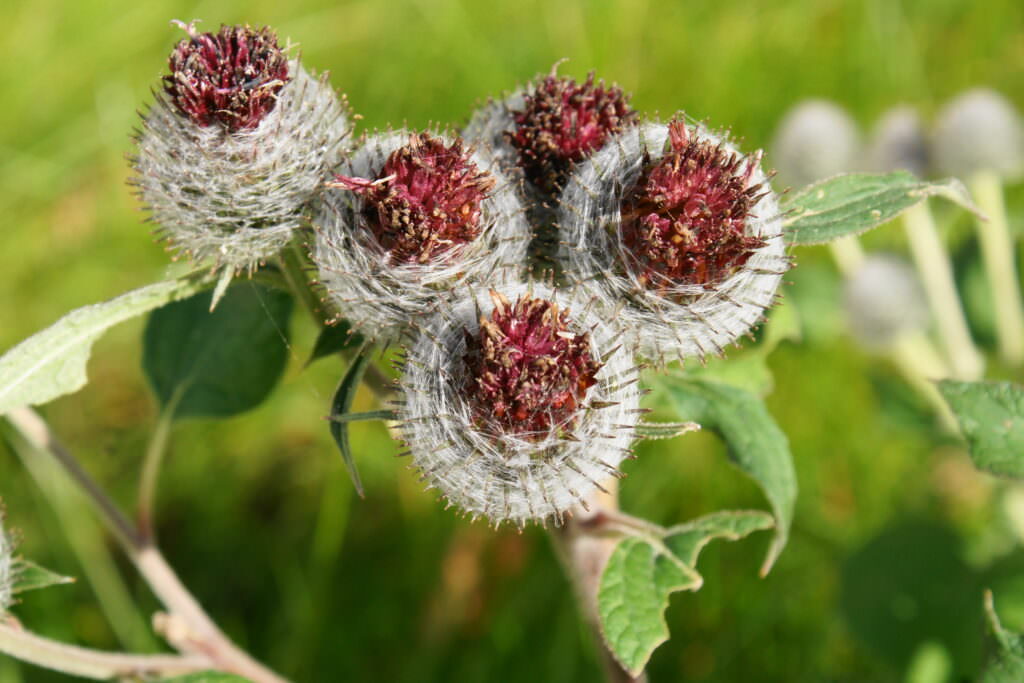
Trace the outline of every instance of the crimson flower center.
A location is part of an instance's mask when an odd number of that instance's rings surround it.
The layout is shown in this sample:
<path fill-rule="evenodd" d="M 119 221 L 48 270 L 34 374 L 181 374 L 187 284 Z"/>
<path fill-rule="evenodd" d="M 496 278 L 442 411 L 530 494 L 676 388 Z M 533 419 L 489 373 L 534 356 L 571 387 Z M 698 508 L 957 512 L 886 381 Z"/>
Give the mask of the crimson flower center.
<path fill-rule="evenodd" d="M 450 257 L 480 234 L 483 201 L 495 185 L 494 177 L 476 165 L 460 139 L 447 146 L 443 140 L 425 134 L 415 134 L 409 143 L 390 154 L 375 179 L 366 179 L 336 175 L 336 185 L 360 194 L 365 202 L 364 214 L 368 226 L 384 249 L 399 263 L 427 263 L 438 257 Z"/>
<path fill-rule="evenodd" d="M 571 429 L 575 424 L 588 389 L 596 383 L 595 377 L 602 364 L 592 356 L 588 334 L 576 334 L 570 330 L 569 312 L 546 300 L 524 294 L 513 306 L 501 294 L 491 291 L 494 309 L 490 316 L 481 318 L 479 332 L 475 335 L 466 332 L 467 349 L 464 359 L 468 372 L 467 389 L 479 424 L 495 426 L 501 433 L 512 433 L 528 438 L 542 439 L 554 429 Z"/>
<path fill-rule="evenodd" d="M 192 25 L 183 26 L 190 36 L 180 41 L 170 55 L 169 63 L 171 74 L 163 78 L 165 91 L 180 112 L 202 127 L 219 124 L 231 132 L 255 128 L 275 106 L 277 94 L 290 79 L 287 60 L 277 43 L 276 34 L 267 27 L 255 30 L 248 26 L 222 26 L 218 33 L 197 33 Z"/>
<path fill-rule="evenodd" d="M 699 135 L 696 129 L 688 131 L 683 120 L 669 123 L 669 150 L 656 163 L 648 159 L 638 181 L 626 194 L 622 208 L 622 236 L 631 269 L 646 288 L 663 293 L 678 285 L 702 285 L 708 288 L 720 282 L 743 266 L 755 250 L 765 245 L 764 238 L 745 234 L 752 208 L 766 193 L 760 183 L 750 184 L 758 159 L 746 159 Z"/>
<path fill-rule="evenodd" d="M 605 87 L 603 82 L 595 84 L 593 72 L 582 85 L 572 79 L 556 77 L 554 70 L 531 92 L 525 96 L 525 105 L 522 111 L 513 112 L 515 130 L 506 134 L 509 141 L 517 150 L 519 163 L 529 181 L 544 192 L 553 192 L 562 186 L 573 164 L 585 158 L 603 145 L 609 136 L 619 132 L 635 121 L 637 114 L 628 106 L 628 98 L 619 87 Z"/>

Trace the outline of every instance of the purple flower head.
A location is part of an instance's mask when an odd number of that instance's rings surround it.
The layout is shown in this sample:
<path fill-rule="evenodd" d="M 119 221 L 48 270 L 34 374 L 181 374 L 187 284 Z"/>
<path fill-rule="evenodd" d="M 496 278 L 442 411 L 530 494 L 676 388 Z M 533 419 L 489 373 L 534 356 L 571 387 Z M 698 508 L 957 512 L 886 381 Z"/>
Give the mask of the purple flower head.
<path fill-rule="evenodd" d="M 177 110 L 201 127 L 219 124 L 232 133 L 257 127 L 267 113 L 273 109 L 277 101 L 277 94 L 290 79 L 288 62 L 278 44 L 275 32 L 266 27 L 256 30 L 248 26 L 222 26 L 218 33 L 198 33 L 192 23 L 180 25 L 190 35 L 178 43 L 169 57 L 170 74 L 163 78 L 164 88 Z"/>
<path fill-rule="evenodd" d="M 573 164 L 603 146 L 607 138 L 634 122 L 637 115 L 629 106 L 627 96 L 616 86 L 606 87 L 602 81 L 595 84 L 593 71 L 582 85 L 570 78 L 561 78 L 556 75 L 557 63 L 550 73 L 531 91 L 524 94 L 524 109 L 512 111 L 515 129 L 506 133 L 508 141 L 518 151 L 518 162 L 528 180 L 544 192 L 554 192 L 562 186 Z"/>
<path fill-rule="evenodd" d="M 622 213 L 622 235 L 629 261 L 639 281 L 647 288 L 663 292 L 680 284 L 712 286 L 736 272 L 765 241 L 761 236 L 746 234 L 746 225 L 751 209 L 766 193 L 761 183 L 751 183 L 751 177 L 759 162 L 758 154 L 746 158 L 724 148 L 723 144 L 688 131 L 684 121 L 675 120 L 668 125 L 670 150 L 657 161 L 646 160 L 639 179 L 624 199 Z"/>
<path fill-rule="evenodd" d="M 579 408 L 602 365 L 592 356 L 589 335 L 570 332 L 568 310 L 560 309 L 556 303 L 524 294 L 512 305 L 503 295 L 491 290 L 494 308 L 489 318 L 481 317 L 477 335 L 466 333 L 467 392 L 473 397 L 476 416 L 480 425 L 493 425 L 499 433 L 513 432 L 528 437 L 544 438 L 553 428 L 571 430 Z"/>
<path fill-rule="evenodd" d="M 391 153 L 374 180 L 338 175 L 335 184 L 361 196 L 365 202 L 364 217 L 380 244 L 399 263 L 427 263 L 442 255 L 451 256 L 463 245 L 475 239 L 481 231 L 481 205 L 495 185 L 494 177 L 476 165 L 461 141 L 457 139 L 447 146 L 442 139 L 423 133 L 412 135 L 408 144 Z"/>

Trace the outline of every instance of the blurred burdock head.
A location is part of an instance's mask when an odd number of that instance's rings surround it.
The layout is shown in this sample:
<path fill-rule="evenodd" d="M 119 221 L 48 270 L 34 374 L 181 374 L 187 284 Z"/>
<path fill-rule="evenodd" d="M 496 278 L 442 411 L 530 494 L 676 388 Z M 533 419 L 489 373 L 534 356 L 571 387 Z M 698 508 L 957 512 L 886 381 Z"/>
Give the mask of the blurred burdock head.
<path fill-rule="evenodd" d="M 449 145 L 443 140 L 425 133 L 412 135 L 408 143 L 390 154 L 374 178 L 359 178 L 337 175 L 335 186 L 350 190 L 363 198 L 366 224 L 395 262 L 426 263 L 438 258 L 445 259 L 454 257 L 459 249 L 479 236 L 482 202 L 495 185 L 495 177 L 478 167 L 461 140 L 456 139 Z"/>
<path fill-rule="evenodd" d="M 617 468 L 629 454 L 639 414 L 638 371 L 619 325 L 579 292 L 557 291 L 540 284 L 499 284 L 492 290 L 464 291 L 443 302 L 432 316 L 410 332 L 401 384 L 405 399 L 399 409 L 402 437 L 424 482 L 440 491 L 446 500 L 474 517 L 484 515 L 497 524 L 508 520 L 520 526 L 532 521 L 560 523 L 574 505 L 585 505 L 585 498 L 611 477 L 621 476 Z"/>
<path fill-rule="evenodd" d="M 432 309 L 439 294 L 472 281 L 483 281 L 505 271 L 517 276 L 522 270 L 531 233 L 521 198 L 490 156 L 469 149 L 462 141 L 442 135 L 401 132 L 368 135 L 342 164 L 314 208 L 313 222 L 317 238 L 311 255 L 333 306 L 364 336 L 375 341 L 393 341 L 414 318 Z"/>
<path fill-rule="evenodd" d="M 169 59 L 171 73 L 163 78 L 165 91 L 179 111 L 201 126 L 220 124 L 232 132 L 254 128 L 275 105 L 277 94 L 289 79 L 288 61 L 277 43 L 277 35 L 267 27 L 255 30 L 247 26 L 222 26 L 218 33 L 197 33 L 194 23 L 186 24 L 175 22 L 190 35 L 178 43 Z"/>
<path fill-rule="evenodd" d="M 912 106 L 899 106 L 889 110 L 883 114 L 874 127 L 866 154 L 865 164 L 871 171 L 884 172 L 899 170 L 907 170 L 919 177 L 924 177 L 929 170 L 929 153 L 925 128 L 917 111 Z"/>
<path fill-rule="evenodd" d="M 286 60 L 271 30 L 226 25 L 217 33 L 198 34 L 191 24 L 183 26 L 190 34 L 175 47 L 170 58 L 170 72 L 149 111 L 144 114 L 142 129 L 136 136 L 137 152 L 132 161 L 135 174 L 132 181 L 157 227 L 157 233 L 176 252 L 234 270 L 254 268 L 281 249 L 304 222 L 303 209 L 320 189 L 328 169 L 339 161 L 348 129 L 344 104 L 324 78 L 311 76 L 296 59 Z"/>
<path fill-rule="evenodd" d="M 778 171 L 779 180 L 786 185 L 800 187 L 822 179 L 853 170 L 860 154 L 861 140 L 856 124 L 844 110 L 832 102 L 814 99 L 802 102 L 789 111 L 780 122 L 772 142 L 770 161 Z"/>
<path fill-rule="evenodd" d="M 577 167 L 559 201 L 560 259 L 566 276 L 615 315 L 637 340 L 641 355 L 656 362 L 719 354 L 758 321 L 773 301 L 782 274 L 788 268 L 778 204 L 759 165 L 760 154 L 744 157 L 729 142 L 698 125 L 688 126 L 680 119 L 667 124 L 645 124 L 612 138 L 602 150 Z"/>
<path fill-rule="evenodd" d="M 557 62 L 549 74 L 499 102 L 492 102 L 476 113 L 464 132 L 466 138 L 501 150 L 498 155 L 521 170 L 527 181 L 542 195 L 553 195 L 561 189 L 574 164 L 586 158 L 604 145 L 608 138 L 636 122 L 637 115 L 628 104 L 629 97 L 617 86 L 606 86 L 603 81 L 596 81 L 592 71 L 582 84 L 570 78 L 557 76 Z"/>
<path fill-rule="evenodd" d="M 880 349 L 892 343 L 902 333 L 922 329 L 927 326 L 929 318 L 928 308 L 924 293 L 914 268 L 903 259 L 893 254 L 870 254 L 845 283 L 843 296 L 851 333 L 867 349 Z"/>
<path fill-rule="evenodd" d="M 965 177 L 980 171 L 991 171 L 1011 179 L 1018 177 L 1024 170 L 1024 126 L 1019 113 L 1010 101 L 997 92 L 987 89 L 974 89 L 961 94 L 947 103 L 938 114 L 931 140 L 935 164 L 940 172 Z"/>

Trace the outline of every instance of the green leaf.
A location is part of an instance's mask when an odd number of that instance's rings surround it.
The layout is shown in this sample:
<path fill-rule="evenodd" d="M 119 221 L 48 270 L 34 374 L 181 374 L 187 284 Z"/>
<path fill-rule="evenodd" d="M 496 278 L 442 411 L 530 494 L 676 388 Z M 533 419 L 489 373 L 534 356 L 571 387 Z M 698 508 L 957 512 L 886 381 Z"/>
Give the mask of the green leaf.
<path fill-rule="evenodd" d="M 773 518 L 759 510 L 717 513 L 668 530 L 666 539 L 671 545 L 662 543 L 658 540 L 632 536 L 624 539 L 614 549 L 602 574 L 597 599 L 601 631 L 609 648 L 621 665 L 633 676 L 640 676 L 654 650 L 670 636 L 664 616 L 670 594 L 677 591 L 699 589 L 704 581 L 695 568 L 700 550 L 714 538 L 738 539 L 753 531 L 771 527 Z M 678 546 L 684 555 L 674 554 Z"/>
<path fill-rule="evenodd" d="M 207 288 L 211 283 L 203 276 L 186 276 L 181 278 L 154 284 L 135 290 L 103 303 L 86 306 L 64 316 L 53 325 L 28 338 L 0 357 L 0 414 L 19 407 L 42 404 L 80 389 L 87 381 L 86 367 L 93 343 L 109 328 L 119 323 Z"/>
<path fill-rule="evenodd" d="M 13 574 L 12 595 L 45 588 L 56 585 L 74 583 L 76 579 L 58 574 L 22 558 L 15 558 L 13 565 Z"/>
<path fill-rule="evenodd" d="M 314 348 L 306 364 L 308 365 L 319 359 L 345 350 L 359 348 L 363 345 L 364 339 L 361 335 L 352 331 L 350 323 L 345 319 L 336 324 L 325 326 L 321 331 L 315 343 Z"/>
<path fill-rule="evenodd" d="M 171 678 L 161 679 L 161 683 L 250 683 L 250 679 L 245 678 L 234 674 L 230 674 L 211 670 L 212 671 L 199 672 Z"/>
<path fill-rule="evenodd" d="M 1009 382 L 965 382 L 950 380 L 943 380 L 937 383 L 939 390 L 957 417 L 968 444 L 971 457 L 978 468 L 998 475 L 1016 478 L 1024 478 L 1024 389 Z"/>
<path fill-rule="evenodd" d="M 369 357 L 372 349 L 364 349 L 353 360 L 338 386 L 332 399 L 331 416 L 344 416 L 348 414 L 358 388 L 369 362 Z M 348 420 L 333 419 L 330 423 L 330 431 L 341 453 L 345 466 L 360 497 L 365 497 L 360 477 L 352 454 L 348 436 Z"/>
<path fill-rule="evenodd" d="M 794 194 L 782 207 L 787 214 L 785 225 L 787 243 L 795 245 L 808 245 L 825 243 L 844 236 L 859 234 L 889 221 L 907 209 L 931 196 L 943 197 L 980 216 L 963 183 L 953 178 L 935 182 L 923 182 L 907 171 L 896 171 L 891 173 L 877 174 L 858 173 L 841 175 L 812 184 Z"/>
<path fill-rule="evenodd" d="M 998 650 L 992 662 L 987 665 L 981 679 L 981 683 L 1018 683 L 1024 679 L 1024 636 L 1014 633 L 1003 627 L 995 610 L 993 598 L 991 591 L 986 591 L 985 598 L 985 611 L 988 624 L 995 638 Z"/>
<path fill-rule="evenodd" d="M 762 400 L 748 391 L 717 382 L 685 378 L 671 378 L 666 380 L 664 386 L 666 393 L 681 419 L 695 421 L 719 434 L 727 444 L 731 460 L 761 487 L 774 512 L 776 535 L 761 569 L 761 574 L 766 575 L 786 544 L 797 493 L 797 483 L 788 441 L 768 412 Z"/>
<path fill-rule="evenodd" d="M 211 296 L 209 291 L 175 303 L 154 312 L 148 320 L 144 334 L 143 367 L 157 397 L 163 406 L 168 406 L 180 389 L 184 386 L 174 417 L 226 417 L 251 409 L 263 401 L 280 379 L 288 358 L 288 323 L 293 301 L 287 293 L 250 282 L 243 282 L 230 287 L 214 311 L 210 312 Z"/>
<path fill-rule="evenodd" d="M 741 539 L 753 532 L 772 528 L 775 522 L 772 516 L 762 511 L 720 511 L 686 523 L 669 528 L 666 532 L 664 540 L 667 547 L 682 561 L 690 566 L 695 567 L 699 554 L 705 545 L 716 538 L 733 541 Z"/>
<path fill-rule="evenodd" d="M 669 439 L 700 429 L 700 425 L 692 422 L 639 422 L 636 428 L 636 433 L 639 437 L 650 440 Z"/>

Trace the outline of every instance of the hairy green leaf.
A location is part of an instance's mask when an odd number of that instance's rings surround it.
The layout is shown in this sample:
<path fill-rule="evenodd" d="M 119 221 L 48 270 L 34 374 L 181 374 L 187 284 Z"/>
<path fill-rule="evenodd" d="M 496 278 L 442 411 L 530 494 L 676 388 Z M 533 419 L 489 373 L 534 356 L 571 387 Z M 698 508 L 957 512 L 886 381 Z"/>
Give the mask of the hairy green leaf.
<path fill-rule="evenodd" d="M 62 585 L 76 582 L 75 578 L 61 575 L 22 558 L 16 558 L 14 562 L 12 576 L 13 574 L 12 594 L 17 594 L 29 591 L 41 589 L 56 585 Z"/>
<path fill-rule="evenodd" d="M 907 171 L 896 171 L 891 173 L 877 174 L 856 173 L 841 175 L 814 183 L 792 195 L 782 207 L 788 214 L 785 222 L 786 242 L 795 245 L 808 245 L 825 243 L 844 236 L 858 234 L 888 222 L 910 207 L 932 196 L 943 197 L 980 216 L 963 184 L 952 178 L 935 182 L 923 182 Z"/>
<path fill-rule="evenodd" d="M 611 651 L 624 669 L 636 677 L 642 672 L 654 650 L 670 636 L 664 616 L 672 592 L 700 589 L 703 581 L 696 568 L 699 551 L 714 538 L 738 539 L 754 531 L 772 527 L 772 517 L 760 511 L 737 511 L 716 513 L 667 530 L 664 544 L 656 538 L 627 537 L 616 546 L 602 574 L 598 594 L 598 609 L 601 631 Z"/>
<path fill-rule="evenodd" d="M 332 399 L 331 416 L 343 416 L 348 415 L 357 390 L 368 365 L 371 349 L 365 349 L 354 358 L 345 375 L 339 384 Z M 349 421 L 339 419 L 330 421 L 330 432 L 340 450 L 345 466 L 360 497 L 364 497 L 364 492 L 360 477 L 352 454 L 348 436 L 348 425 Z"/>
<path fill-rule="evenodd" d="M 350 349 L 356 349 L 362 346 L 364 342 L 362 335 L 352 331 L 350 323 L 345 319 L 336 324 L 325 326 L 319 334 L 307 364 L 308 365 L 321 358 Z"/>
<path fill-rule="evenodd" d="M 14 347 L 0 358 L 0 414 L 22 406 L 42 404 L 80 389 L 87 381 L 86 367 L 93 343 L 110 327 L 164 305 L 194 294 L 210 286 L 210 282 L 202 276 L 187 276 L 179 279 L 154 284 L 135 290 L 103 303 L 86 306 L 67 314 L 50 327 L 35 334 Z"/>
<path fill-rule="evenodd" d="M 767 574 L 787 542 L 797 491 L 797 482 L 788 441 L 768 412 L 762 400 L 752 393 L 736 387 L 712 381 L 676 377 L 665 381 L 665 391 L 680 418 L 694 421 L 719 434 L 727 444 L 731 459 L 761 487 L 774 512 L 776 535 L 761 569 L 762 575 Z"/>
<path fill-rule="evenodd" d="M 939 390 L 957 417 L 968 444 L 971 456 L 977 468 L 999 475 L 1024 479 L 1024 389 L 1009 382 L 966 382 L 950 380 L 938 381 Z"/>
<path fill-rule="evenodd" d="M 241 282 L 229 288 L 214 311 L 210 312 L 211 296 L 208 291 L 155 311 L 148 320 L 144 335 L 143 368 L 161 404 L 167 406 L 184 385 L 174 417 L 226 417 L 251 409 L 263 401 L 280 379 L 288 358 L 288 324 L 293 301 L 287 293 L 250 282 Z"/>

